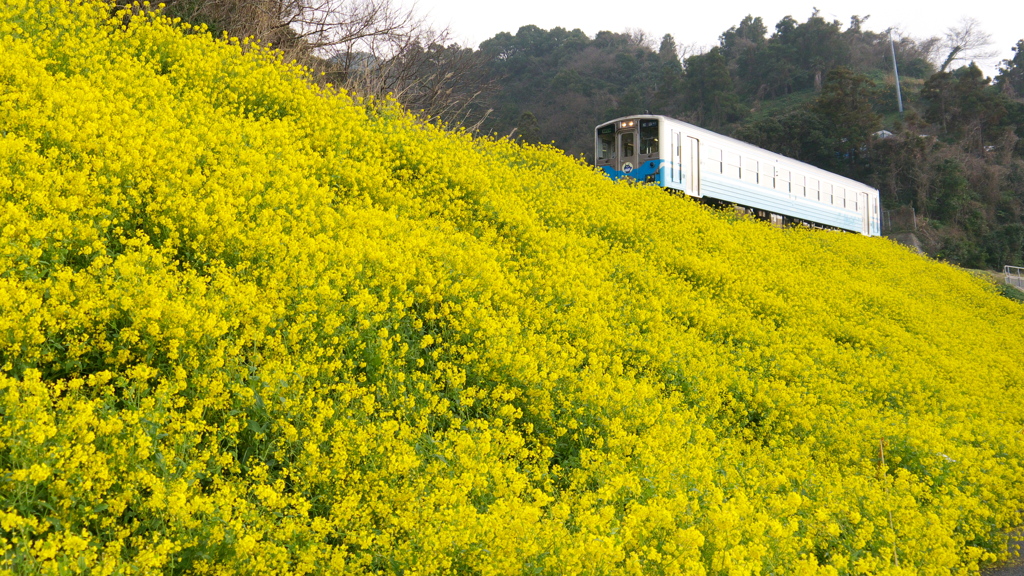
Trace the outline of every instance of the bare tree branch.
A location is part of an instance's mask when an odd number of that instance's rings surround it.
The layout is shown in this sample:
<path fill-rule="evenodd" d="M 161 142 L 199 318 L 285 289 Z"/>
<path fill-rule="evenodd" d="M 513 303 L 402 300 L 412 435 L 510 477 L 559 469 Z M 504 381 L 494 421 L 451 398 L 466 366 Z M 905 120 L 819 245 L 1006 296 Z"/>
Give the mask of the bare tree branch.
<path fill-rule="evenodd" d="M 945 72 L 952 63 L 958 61 L 968 61 L 993 58 L 998 53 L 989 48 L 992 44 L 991 36 L 982 30 L 979 23 L 976 19 L 968 17 L 962 17 L 956 26 L 948 28 L 942 41 L 942 45 L 947 54 L 939 68 L 939 72 Z"/>
<path fill-rule="evenodd" d="M 454 126 L 463 126 L 476 114 L 487 114 L 475 106 L 481 95 L 494 88 L 486 79 L 484 61 L 472 51 L 453 43 L 449 29 L 435 30 L 411 9 L 404 8 L 395 0 L 166 0 L 166 12 L 194 23 L 205 22 L 217 34 L 224 32 L 240 38 L 251 37 L 282 51 L 286 60 L 297 62 L 312 69 L 319 79 L 364 97 L 383 98 L 389 95 L 413 111 Z"/>

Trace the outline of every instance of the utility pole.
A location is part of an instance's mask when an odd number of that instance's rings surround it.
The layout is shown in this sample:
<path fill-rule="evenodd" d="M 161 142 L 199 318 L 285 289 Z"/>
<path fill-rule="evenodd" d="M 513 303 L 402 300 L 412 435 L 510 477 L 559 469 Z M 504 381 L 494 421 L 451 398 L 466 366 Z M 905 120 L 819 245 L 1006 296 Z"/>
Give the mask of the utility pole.
<path fill-rule="evenodd" d="M 899 114 L 902 119 L 903 114 L 903 109 L 898 71 L 893 41 L 892 38 L 892 27 L 887 31 L 889 36 L 891 53 L 895 80 Z"/>

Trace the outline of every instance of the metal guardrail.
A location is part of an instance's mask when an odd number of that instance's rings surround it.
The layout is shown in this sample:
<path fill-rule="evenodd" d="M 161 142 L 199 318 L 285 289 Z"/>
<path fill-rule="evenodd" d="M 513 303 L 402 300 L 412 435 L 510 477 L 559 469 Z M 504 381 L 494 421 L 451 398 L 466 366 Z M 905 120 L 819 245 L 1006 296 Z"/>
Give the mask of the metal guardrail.
<path fill-rule="evenodd" d="M 912 206 L 903 206 L 899 208 L 891 210 L 883 210 L 881 216 L 881 223 L 882 233 L 886 234 L 900 232 L 912 232 L 917 230 L 917 223 L 916 212 Z"/>
<path fill-rule="evenodd" d="M 1019 267 L 1004 265 L 1004 271 L 1005 283 L 1024 290 L 1024 267 Z"/>

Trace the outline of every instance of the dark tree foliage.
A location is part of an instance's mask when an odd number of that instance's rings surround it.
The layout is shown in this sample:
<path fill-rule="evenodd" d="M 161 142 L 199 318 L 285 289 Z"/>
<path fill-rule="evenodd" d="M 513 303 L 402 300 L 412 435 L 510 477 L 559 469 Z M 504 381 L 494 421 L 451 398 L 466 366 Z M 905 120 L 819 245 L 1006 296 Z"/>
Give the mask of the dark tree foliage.
<path fill-rule="evenodd" d="M 873 110 L 874 86 L 868 78 L 840 66 L 829 73 L 820 94 L 811 102 L 780 115 L 765 116 L 739 127 L 735 133 L 736 137 L 773 151 L 852 177 L 863 179 L 871 158 L 869 151 L 872 141 L 872 134 L 882 126 L 880 116 Z"/>
<path fill-rule="evenodd" d="M 527 111 L 522 114 L 519 120 L 517 127 L 518 136 L 523 142 L 528 143 L 536 144 L 541 142 L 540 135 L 540 129 L 535 115 L 531 112 Z"/>
<path fill-rule="evenodd" d="M 832 144 L 825 120 L 809 106 L 792 109 L 785 114 L 763 117 L 739 127 L 734 136 L 740 139 L 783 155 L 819 166 L 834 169 L 837 164 L 832 152 Z"/>
<path fill-rule="evenodd" d="M 764 45 L 766 40 L 767 29 L 764 24 L 762 18 L 749 15 L 742 20 L 738 26 L 734 26 L 722 34 L 720 38 L 720 44 L 723 55 L 730 61 L 740 59 L 746 54 L 756 51 Z"/>
<path fill-rule="evenodd" d="M 652 109 L 669 116 L 678 116 L 684 113 L 680 98 L 684 82 L 684 71 L 678 56 L 678 47 L 672 35 L 665 35 L 661 42 L 658 53 L 658 61 L 659 65 L 652 103 Z"/>
<path fill-rule="evenodd" d="M 727 62 L 720 48 L 716 47 L 704 54 L 693 56 L 686 60 L 686 71 L 683 86 L 683 100 L 696 123 L 717 130 L 721 129 L 726 123 L 739 119 L 743 114 L 743 109 L 734 88 L 733 82 L 727 67 Z"/>
<path fill-rule="evenodd" d="M 872 134 L 881 128 L 881 118 L 873 109 L 875 88 L 870 79 L 845 67 L 838 67 L 829 72 L 821 93 L 813 106 L 815 111 L 822 119 L 825 124 L 825 130 L 828 134 L 832 153 L 837 164 L 855 165 L 866 157 Z"/>
<path fill-rule="evenodd" d="M 905 36 L 893 39 L 893 47 L 895 51 L 901 77 L 905 78 L 926 79 L 936 72 L 937 68 L 929 59 L 931 49 L 938 42 L 938 38 L 934 38 L 921 42 Z M 888 37 L 879 37 L 882 44 L 882 51 L 885 52 Z M 890 58 L 886 54 L 883 58 Z"/>
<path fill-rule="evenodd" d="M 985 234 L 981 241 L 984 263 L 978 268 L 987 268 L 997 270 L 1006 265 L 1024 267 L 1024 224 L 1018 223 L 1011 223 L 992 230 Z"/>
<path fill-rule="evenodd" d="M 801 24 L 789 15 L 778 22 L 772 37 L 766 37 L 767 31 L 761 19 L 748 16 L 721 35 L 720 44 L 740 96 L 756 101 L 781 97 L 796 91 L 811 89 L 820 90 L 829 71 L 841 65 L 862 72 L 886 66 L 887 36 L 864 30 L 862 26 L 868 17 L 853 16 L 849 29 L 844 32 L 839 21 L 828 22 L 816 14 Z"/>
<path fill-rule="evenodd" d="M 940 220 L 957 224 L 963 224 L 972 201 L 976 199 L 975 193 L 971 188 L 967 178 L 965 169 L 961 162 L 952 158 L 947 158 L 938 164 L 935 171 L 933 184 L 934 190 L 930 197 L 929 213 Z"/>
<path fill-rule="evenodd" d="M 903 37 L 893 41 L 904 84 L 905 117 L 898 120 L 888 35 L 865 31 L 865 18 L 854 17 L 848 29 L 814 15 L 805 22 L 784 17 L 769 37 L 761 19 L 749 16 L 721 35 L 721 45 L 680 62 L 675 38 L 664 36 L 656 52 L 627 34 L 603 32 L 591 40 L 577 31 L 525 29 L 514 35 L 499 35 L 481 47 L 491 51 L 491 70 L 504 75 L 506 92 L 494 108 L 509 119 L 500 133 L 513 131 L 526 141 L 552 141 L 575 154 L 591 152 L 594 126 L 616 117 L 648 111 L 680 118 L 879 187 L 885 208 L 913 207 L 933 254 L 968 266 L 995 268 L 1024 261 L 1024 144 L 1024 99 L 1020 99 L 1021 44 L 1014 59 L 1006 60 L 994 86 L 974 65 L 935 75 L 935 67 L 928 59 L 930 44 Z M 884 126 L 890 131 L 884 139 L 874 135 Z"/>
<path fill-rule="evenodd" d="M 491 104 L 496 112 L 487 128 L 500 135 L 508 134 L 516 127 L 523 112 L 529 110 L 536 116 L 541 141 L 553 141 L 574 155 L 592 151 L 592 130 L 596 124 L 615 117 L 649 111 L 674 116 L 685 116 L 682 92 L 684 76 L 675 41 L 671 36 L 664 36 L 657 52 L 627 34 L 600 32 L 592 40 L 578 30 L 570 32 L 558 28 L 548 31 L 527 25 L 514 34 L 502 33 L 482 43 L 480 49 L 488 60 L 491 72 L 504 87 Z"/>
<path fill-rule="evenodd" d="M 770 36 L 762 18 L 749 15 L 721 35 L 720 45 L 680 61 L 679 48 L 673 36 L 665 36 L 656 50 L 631 35 L 602 31 L 591 39 L 578 30 L 570 32 L 560 28 L 546 31 L 534 26 L 523 27 L 515 34 L 501 33 L 481 44 L 480 50 L 502 89 L 490 105 L 495 111 L 488 128 L 497 134 L 508 134 L 516 127 L 523 111 L 535 113 L 544 141 L 552 141 L 574 155 L 591 151 L 592 126 L 615 117 L 648 111 L 680 118 L 718 131 L 731 132 L 759 103 L 810 90 L 821 91 L 830 72 L 841 65 L 875 80 L 891 68 L 888 52 L 888 37 L 862 29 L 867 18 L 854 17 L 848 30 L 815 14 L 803 23 L 789 17 L 781 19 Z M 898 43 L 899 58 L 922 58 L 927 52 L 906 37 Z M 877 100 L 885 95 L 888 107 L 895 107 L 895 84 L 885 83 L 871 92 Z M 587 127 L 581 130 L 572 122 L 586 118 Z M 809 157 L 835 156 L 813 152 Z"/>
<path fill-rule="evenodd" d="M 1016 55 L 1011 59 L 1003 60 L 998 74 L 995 80 L 995 85 L 1002 89 L 1010 98 L 1024 98 L 1024 39 L 1021 39 L 1012 49 Z"/>
<path fill-rule="evenodd" d="M 515 34 L 501 33 L 479 45 L 492 76 L 503 87 L 488 104 L 495 111 L 485 129 L 496 134 L 527 138 L 518 128 L 525 112 L 530 112 L 536 120 L 537 141 L 554 143 L 573 154 L 592 153 L 594 125 L 616 117 L 652 111 L 682 115 L 680 87 L 682 76 L 674 41 L 669 37 L 663 38 L 661 50 L 656 52 L 627 35 L 601 31 L 592 39 L 579 30 L 568 31 L 560 27 L 547 31 L 534 26 L 524 26 Z"/>
<path fill-rule="evenodd" d="M 872 147 L 872 154 L 874 170 L 871 179 L 880 192 L 883 206 L 889 209 L 895 209 L 901 206 L 913 207 L 923 214 L 927 202 L 931 177 L 931 169 L 928 161 L 933 156 L 934 139 L 922 137 L 913 130 L 900 130 L 891 137 L 877 140 Z"/>
<path fill-rule="evenodd" d="M 820 88 L 827 72 L 837 66 L 849 64 L 849 48 L 841 32 L 841 23 L 837 21 L 827 22 L 816 14 L 800 25 L 787 16 L 776 26 L 776 33 L 772 40 L 778 45 L 778 54 L 791 63 L 796 71 L 793 83 L 795 90 L 809 87 Z"/>
<path fill-rule="evenodd" d="M 938 39 L 918 40 L 895 32 L 891 49 L 889 34 L 867 30 L 867 17 L 853 16 L 848 27 L 815 14 L 803 22 L 788 16 L 776 23 L 772 34 L 761 18 L 749 15 L 720 35 L 719 45 L 680 60 L 677 39 L 667 35 L 656 45 L 639 35 L 601 32 L 591 39 L 578 30 L 522 28 L 516 34 L 502 33 L 483 43 L 480 50 L 494 79 L 503 87 L 489 104 L 495 111 L 488 129 L 532 141 L 553 142 L 573 155 L 592 154 L 594 127 L 617 117 L 646 112 L 680 118 L 873 185 L 880 190 L 885 209 L 913 208 L 928 251 L 964 265 L 995 267 L 1024 261 L 1024 85 L 1024 40 L 1016 46 L 1014 58 L 1004 61 L 994 84 L 974 64 L 938 74 L 933 60 Z M 903 92 L 904 116 L 898 115 L 890 49 L 895 51 Z"/>
<path fill-rule="evenodd" d="M 976 152 L 1001 135 L 1006 129 L 1007 97 L 991 86 L 989 80 L 973 62 L 972 63 L 953 72 L 939 72 L 927 80 L 921 94 L 926 103 L 925 118 L 941 127 L 941 132 L 951 140 L 960 141 Z"/>

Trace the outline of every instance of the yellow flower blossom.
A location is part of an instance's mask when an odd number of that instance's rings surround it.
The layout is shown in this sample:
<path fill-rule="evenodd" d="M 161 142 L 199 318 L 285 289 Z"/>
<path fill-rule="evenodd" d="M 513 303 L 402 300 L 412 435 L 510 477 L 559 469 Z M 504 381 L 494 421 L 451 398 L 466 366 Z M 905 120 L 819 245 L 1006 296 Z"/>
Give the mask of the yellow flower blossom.
<path fill-rule="evenodd" d="M 1024 505 L 1024 364 L 1024 311 L 981 280 L 878 238 L 798 229 L 779 230 L 643 186 L 615 183 L 556 150 L 450 131 L 422 122 L 389 101 L 368 101 L 310 83 L 308 73 L 248 39 L 212 38 L 206 29 L 175 22 L 140 3 L 119 11 L 105 0 L 8 0 L 0 7 L 0 572 L 23 574 L 523 574 L 971 574 L 1005 556 L 1006 530 L 1021 524 Z"/>

